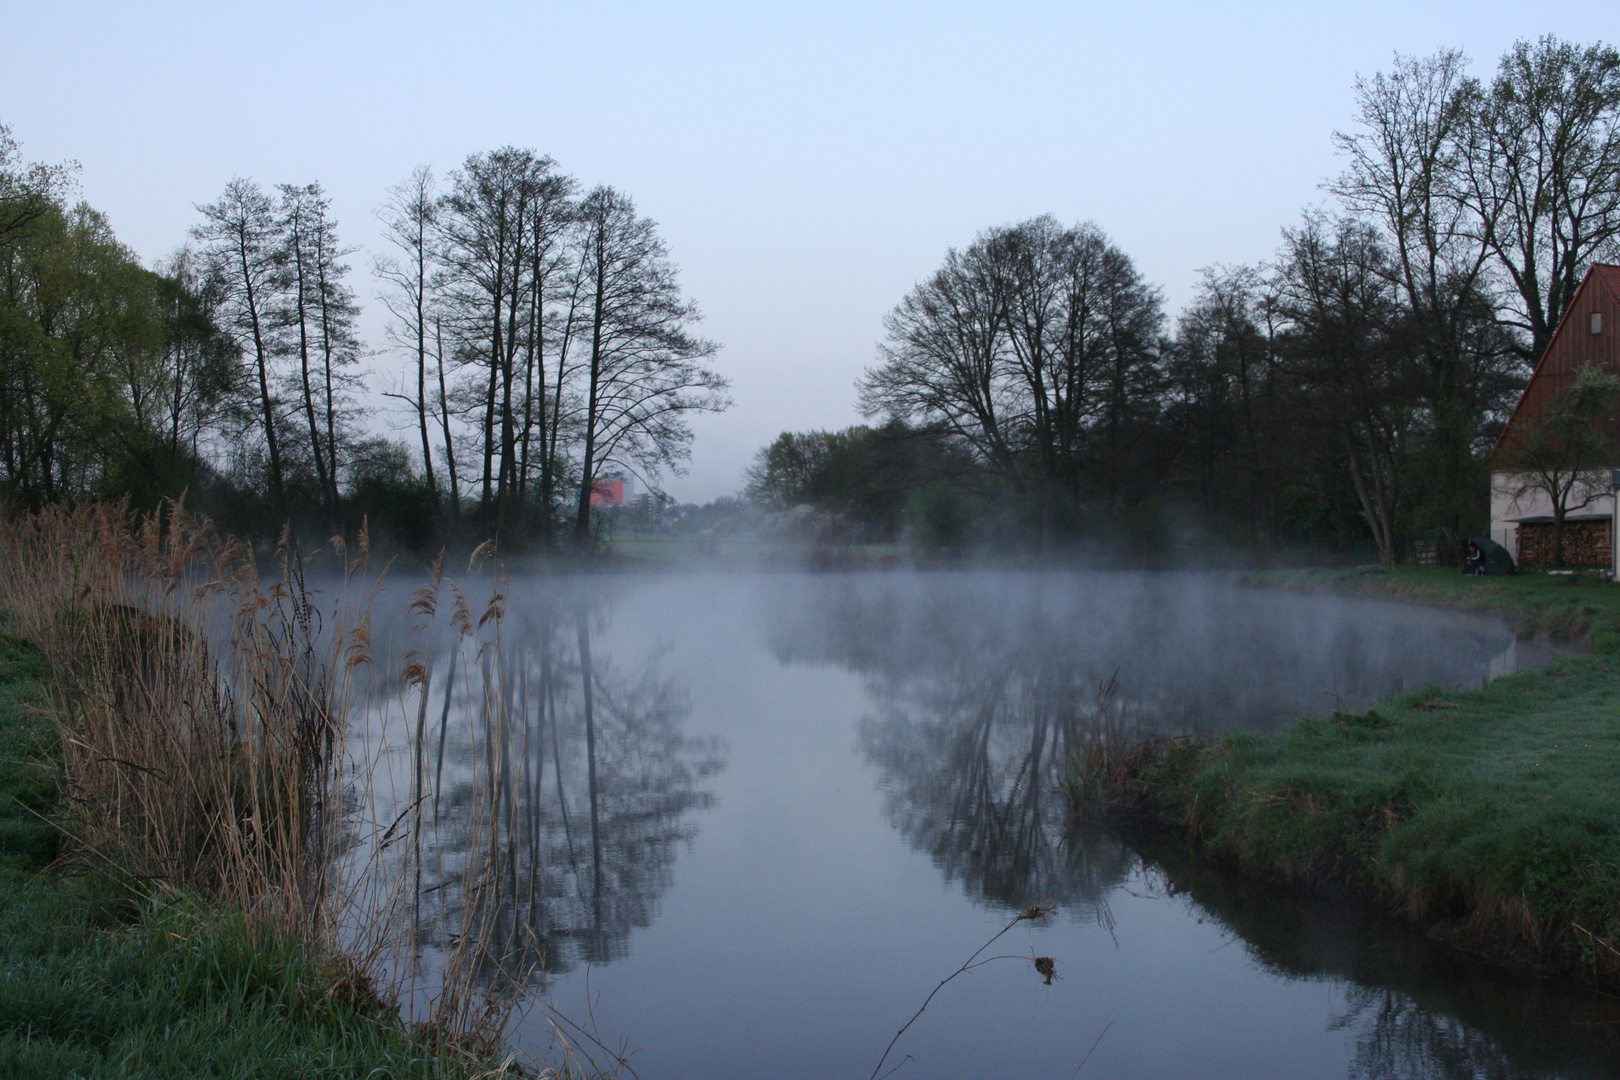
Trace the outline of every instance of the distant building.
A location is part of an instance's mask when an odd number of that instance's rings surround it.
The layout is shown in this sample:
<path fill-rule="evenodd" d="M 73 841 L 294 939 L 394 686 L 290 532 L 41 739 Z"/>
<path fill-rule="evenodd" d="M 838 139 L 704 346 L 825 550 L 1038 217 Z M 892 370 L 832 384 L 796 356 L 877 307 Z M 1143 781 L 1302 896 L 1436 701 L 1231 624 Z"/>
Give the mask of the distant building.
<path fill-rule="evenodd" d="M 1521 566 L 1548 565 L 1552 560 L 1553 501 L 1544 490 L 1526 490 L 1527 473 L 1514 467 L 1515 436 L 1545 411 L 1582 368 L 1595 365 L 1620 376 L 1620 266 L 1593 263 L 1568 308 L 1488 461 L 1491 471 L 1491 538 L 1512 552 Z M 1610 481 L 1611 471 L 1620 469 L 1620 423 L 1616 423 L 1614 459 L 1584 471 L 1580 482 L 1585 491 L 1570 502 L 1565 518 L 1564 550 L 1566 566 L 1614 566 L 1613 526 L 1615 503 Z"/>
<path fill-rule="evenodd" d="M 633 481 L 621 474 L 609 474 L 596 478 L 593 482 L 590 502 L 593 507 L 622 507 L 633 494 Z"/>

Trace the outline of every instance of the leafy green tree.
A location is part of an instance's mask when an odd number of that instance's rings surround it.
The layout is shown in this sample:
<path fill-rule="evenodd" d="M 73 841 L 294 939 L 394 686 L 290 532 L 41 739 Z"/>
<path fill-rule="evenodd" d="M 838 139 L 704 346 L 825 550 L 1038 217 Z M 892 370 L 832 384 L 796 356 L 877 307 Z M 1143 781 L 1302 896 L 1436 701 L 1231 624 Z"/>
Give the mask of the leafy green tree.
<path fill-rule="evenodd" d="M 134 392 L 159 386 L 164 334 L 155 280 L 113 236 L 104 217 L 82 204 L 67 209 L 57 202 L 32 215 L 0 251 L 0 466 L 8 499 L 27 506 L 103 492 L 113 456 L 136 440 L 140 422 L 131 399 Z"/>
<path fill-rule="evenodd" d="M 434 496 L 423 475 L 414 467 L 412 451 L 406 445 L 383 437 L 371 437 L 356 441 L 349 452 L 346 478 L 352 510 L 348 526 L 358 528 L 363 516 L 375 541 L 389 542 L 416 550 L 428 550 L 436 538 L 438 517 Z"/>
<path fill-rule="evenodd" d="M 871 539 L 886 540 L 897 536 L 908 522 L 922 526 L 919 532 L 942 537 L 941 546 L 953 546 L 965 537 L 972 522 L 970 488 L 979 471 L 965 449 L 938 430 L 914 429 L 897 420 L 881 427 L 856 426 L 839 431 L 785 432 L 758 452 L 746 475 L 750 500 L 779 511 L 805 505 L 859 526 Z M 942 514 L 955 516 L 946 528 Z"/>
<path fill-rule="evenodd" d="M 221 436 L 242 426 L 242 403 L 251 398 L 248 377 L 235 342 L 218 328 L 213 317 L 213 301 L 199 275 L 195 253 L 183 247 L 158 268 L 154 276 L 156 315 L 161 323 L 162 348 L 156 364 L 132 366 L 126 386 L 135 423 L 130 444 L 108 483 L 110 493 L 128 495 L 137 507 L 153 507 L 160 501 L 197 488 L 214 477 L 210 460 Z"/>
<path fill-rule="evenodd" d="M 1165 347 L 1166 425 L 1182 449 L 1175 464 L 1175 479 L 1188 489 L 1193 504 L 1209 518 L 1247 517 L 1251 535 L 1270 545 L 1284 532 L 1280 496 L 1283 477 L 1299 468 L 1304 447 L 1292 439 L 1287 414 L 1301 405 L 1296 381 L 1289 379 L 1279 346 L 1275 298 L 1259 267 L 1206 269 L 1193 302 L 1178 319 L 1175 339 Z"/>
<path fill-rule="evenodd" d="M 17 242 L 31 222 L 60 206 L 76 166 L 71 164 L 53 166 L 37 163 L 24 165 L 20 147 L 9 126 L 0 122 L 0 247 Z"/>
<path fill-rule="evenodd" d="M 208 444 L 218 436 L 240 382 L 239 352 L 215 327 L 213 300 L 197 272 L 194 257 L 184 250 L 157 271 L 147 270 L 116 238 L 104 216 L 82 203 L 70 204 L 69 169 L 25 165 L 8 129 L 0 128 L 0 477 L 0 489 L 13 505 L 35 506 L 66 498 L 127 497 L 143 507 L 177 495 L 207 475 Z"/>
<path fill-rule="evenodd" d="M 1279 315 L 1286 321 L 1285 345 L 1293 376 L 1310 389 L 1309 406 L 1296 420 L 1337 451 L 1337 461 L 1351 478 L 1364 518 L 1377 542 L 1381 564 L 1390 566 L 1398 557 L 1411 470 L 1411 446 L 1423 417 L 1415 390 L 1418 372 L 1409 343 L 1399 333 L 1404 310 L 1391 275 L 1391 255 L 1378 232 L 1361 220 L 1308 215 L 1300 227 L 1285 231 L 1283 255 L 1275 277 Z"/>

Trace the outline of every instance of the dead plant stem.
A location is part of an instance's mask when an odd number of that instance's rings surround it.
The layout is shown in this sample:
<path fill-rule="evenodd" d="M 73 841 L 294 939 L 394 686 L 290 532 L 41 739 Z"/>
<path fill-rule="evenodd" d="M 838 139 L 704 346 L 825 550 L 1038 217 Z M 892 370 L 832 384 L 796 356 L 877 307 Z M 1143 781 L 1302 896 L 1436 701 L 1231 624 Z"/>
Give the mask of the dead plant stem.
<path fill-rule="evenodd" d="M 923 1013 L 940 990 L 955 978 L 979 965 L 975 961 L 996 941 L 1021 922 L 1042 918 L 1053 909 L 1039 905 L 1033 905 L 1017 915 L 1005 926 L 982 945 L 957 969 L 940 981 L 925 999 L 922 1004 L 891 1040 L 873 1071 L 870 1080 L 877 1080 L 883 1065 L 898 1040 Z M 994 957 L 989 959 L 999 959 L 1003 957 Z"/>

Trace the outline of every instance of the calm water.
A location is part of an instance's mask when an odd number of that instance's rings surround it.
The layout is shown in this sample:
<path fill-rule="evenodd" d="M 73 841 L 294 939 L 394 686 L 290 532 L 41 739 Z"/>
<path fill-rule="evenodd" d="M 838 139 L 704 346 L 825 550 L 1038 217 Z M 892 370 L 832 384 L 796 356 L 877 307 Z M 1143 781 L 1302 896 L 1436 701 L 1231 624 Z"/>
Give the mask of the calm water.
<path fill-rule="evenodd" d="M 432 964 L 450 924 L 477 904 L 481 937 L 545 961 L 527 989 L 625 1052 L 643 1079 L 869 1077 L 889 1040 L 939 982 L 1028 904 L 1057 908 L 1042 924 L 1021 923 L 987 955 L 1006 955 L 950 982 L 899 1042 L 885 1067 L 914 1077 L 1058 1077 L 1115 1077 L 1527 1077 L 1620 1076 L 1620 1012 L 1610 1000 L 1472 964 L 1359 910 L 1257 888 L 1162 851 L 1134 849 L 1102 830 L 1070 831 L 1057 783 L 1068 748 L 1097 726 L 1189 734 L 1272 727 L 1301 712 L 1361 707 L 1404 688 L 1468 686 L 1550 655 L 1494 621 L 1392 604 L 1252 591 L 1197 575 L 939 573 L 526 579 L 509 583 L 498 647 L 418 640 L 433 673 L 419 748 L 438 843 L 423 860 L 421 954 Z M 551 1038 L 543 1007 L 521 1021 L 518 1042 L 542 1050 Z M 394 775 L 409 775 L 417 751 L 396 727 L 388 755 Z M 474 864 L 494 869 L 475 900 L 452 899 Z M 1046 986 L 1030 964 L 1034 955 L 1054 957 L 1058 979 Z"/>

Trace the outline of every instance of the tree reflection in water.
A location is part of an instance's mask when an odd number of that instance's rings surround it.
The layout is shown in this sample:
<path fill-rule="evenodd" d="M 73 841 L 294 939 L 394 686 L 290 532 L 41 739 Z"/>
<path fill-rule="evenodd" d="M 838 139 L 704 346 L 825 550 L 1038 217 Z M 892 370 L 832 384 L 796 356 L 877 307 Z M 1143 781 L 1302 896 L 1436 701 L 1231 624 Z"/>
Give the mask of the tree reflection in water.
<path fill-rule="evenodd" d="M 1065 646 L 1074 629 L 1036 602 L 976 608 L 958 592 L 938 590 L 903 599 L 889 592 L 870 596 L 852 588 L 823 590 L 814 609 L 778 619 L 772 631 L 772 648 L 780 661 L 834 662 L 865 675 L 873 710 L 859 725 L 859 745 L 867 760 L 879 768 L 886 815 L 913 847 L 928 852 L 948 881 L 960 881 L 971 898 L 994 907 L 1017 911 L 1037 902 L 1107 918 L 1104 897 L 1134 865 L 1125 848 L 1105 832 L 1069 833 L 1069 811 L 1058 786 L 1071 754 L 1102 730 L 1117 739 L 1162 719 L 1165 713 L 1115 695 L 1109 673 L 1098 679 L 1096 657 L 1081 658 Z"/>
<path fill-rule="evenodd" d="M 881 770 L 886 815 L 912 846 L 929 853 L 948 881 L 961 881 L 971 897 L 1013 911 L 1038 903 L 1074 907 L 1095 905 L 1126 875 L 1131 861 L 1122 847 L 1104 834 L 1068 835 L 1069 812 L 1058 785 L 1069 756 L 1092 728 L 1108 720 L 1108 704 L 1097 702 L 1097 685 L 1086 686 L 1074 668 L 1044 657 L 1020 668 L 1010 655 L 980 655 L 979 662 L 920 679 L 916 673 L 873 672 L 876 713 L 862 719 L 858 737 L 864 756 Z"/>
<path fill-rule="evenodd" d="M 1533 1075 L 1514 1068 L 1493 1039 L 1451 1017 L 1427 1011 L 1410 998 L 1392 989 L 1354 986 L 1347 989 L 1348 1010 L 1333 1026 L 1352 1032 L 1356 1046 L 1350 1073 L 1351 1080 L 1506 1080 Z"/>
<path fill-rule="evenodd" d="M 1122 677 L 1117 695 L 1108 690 L 1120 653 L 1089 639 L 1083 612 L 1033 592 L 977 595 L 963 586 L 882 587 L 863 581 L 811 591 L 772 610 L 771 647 L 780 662 L 833 663 L 864 676 L 871 710 L 859 727 L 859 748 L 878 773 L 888 818 L 914 848 L 928 853 L 943 874 L 979 903 L 1011 911 L 1039 902 L 1108 921 L 1107 895 L 1134 874 L 1144 873 L 1168 895 L 1183 895 L 1242 939 L 1252 959 L 1286 979 L 1334 979 L 1344 987 L 1345 1008 L 1333 1024 L 1354 1042 L 1350 1077 L 1428 1079 L 1610 1075 L 1620 1021 L 1615 1005 L 1580 990 L 1521 979 L 1451 955 L 1410 927 L 1386 925 L 1354 905 L 1336 905 L 1239 879 L 1144 839 L 1072 821 L 1059 788 L 1069 754 L 1088 738 L 1193 733 L 1195 716 L 1217 731 L 1231 726 L 1244 706 L 1277 720 L 1295 686 L 1325 673 L 1298 666 L 1285 646 L 1250 647 L 1265 627 L 1240 627 L 1212 653 L 1227 682 L 1201 694 L 1196 662 L 1168 672 L 1155 693 Z M 1271 682 L 1247 697 L 1230 673 L 1249 653 Z M 1366 693 L 1389 692 L 1389 673 L 1353 654 Z M 1172 627 L 1149 645 L 1161 658 L 1177 649 Z M 1354 628 L 1315 628 L 1341 643 L 1354 637 Z M 1165 668 L 1139 663 L 1134 670 L 1156 675 Z"/>
<path fill-rule="evenodd" d="M 629 665 L 601 652 L 595 640 L 607 614 L 598 604 L 530 602 L 477 628 L 470 617 L 458 619 L 458 633 L 431 653 L 414 734 L 411 807 L 421 823 L 412 872 L 416 948 L 432 963 L 472 963 L 478 984 L 491 987 L 623 958 L 632 931 L 652 924 L 660 897 L 670 887 L 677 848 L 697 834 L 691 813 L 712 803 L 702 783 L 724 764 L 720 744 L 686 737 L 682 729 L 690 710 L 683 682 L 661 670 L 658 654 Z"/>
<path fill-rule="evenodd" d="M 1332 981 L 1343 987 L 1344 1006 L 1329 1027 L 1344 1032 L 1351 1043 L 1350 1080 L 1442 1080 L 1614 1076 L 1613 1062 L 1620 1060 L 1620 1002 L 1567 981 L 1528 977 L 1472 960 L 1429 941 L 1420 929 L 1382 917 L 1362 904 L 1273 887 L 1190 855 L 1179 845 L 1152 836 L 1134 836 L 1129 843 L 1162 893 L 1190 901 L 1202 916 L 1213 919 L 1241 941 L 1250 960 L 1281 979 Z"/>

